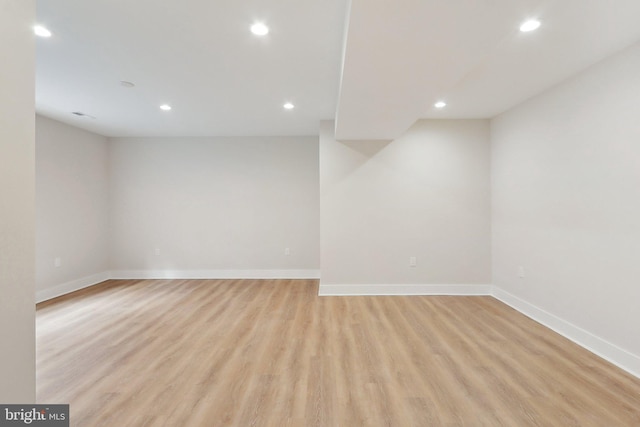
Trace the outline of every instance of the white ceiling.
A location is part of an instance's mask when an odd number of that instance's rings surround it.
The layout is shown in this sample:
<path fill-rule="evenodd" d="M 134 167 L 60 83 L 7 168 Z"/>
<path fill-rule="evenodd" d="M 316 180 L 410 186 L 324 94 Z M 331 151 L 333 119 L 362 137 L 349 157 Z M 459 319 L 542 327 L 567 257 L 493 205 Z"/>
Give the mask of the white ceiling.
<path fill-rule="evenodd" d="M 318 134 L 319 120 L 333 118 L 337 100 L 346 0 L 37 0 L 37 21 L 53 31 L 52 38 L 36 40 L 36 108 L 40 114 L 108 136 L 307 135 Z M 264 39 L 255 36 L 248 30 L 254 21 L 263 21 L 270 26 L 270 33 Z M 120 85 L 121 80 L 132 81 L 137 87 L 128 90 Z M 298 107 L 292 111 L 286 111 L 281 107 L 288 100 Z M 158 107 L 165 102 L 172 105 L 172 112 L 161 112 Z M 72 116 L 72 111 L 80 111 L 96 118 Z"/>
<path fill-rule="evenodd" d="M 38 22 L 48 26 L 55 36 L 37 41 L 36 102 L 38 113 L 108 136 L 301 135 L 318 134 L 319 120 L 336 118 L 336 134 L 339 139 L 394 139 L 419 118 L 485 118 L 495 116 L 640 39 L 640 0 L 353 0 L 348 14 L 348 0 L 200 0 L 165 1 L 151 0 L 38 0 Z M 519 33 L 518 24 L 531 16 L 542 20 L 542 27 L 533 33 Z M 247 30 L 256 19 L 266 22 L 272 30 L 265 38 L 257 38 Z M 449 104 L 443 111 L 433 108 L 433 102 L 442 99 Z M 292 101 L 298 107 L 290 112 L 282 109 L 283 102 Z M 174 106 L 171 112 L 161 112 L 157 106 L 165 102 Z M 119 85 L 120 80 L 133 81 L 137 87 L 128 89 Z M 96 118 L 72 116 L 74 110 Z"/>
<path fill-rule="evenodd" d="M 640 39 L 640 0 L 453 0 L 353 0 L 347 34 L 346 52 L 338 108 L 336 134 L 339 139 L 393 139 L 420 118 L 485 118 L 497 115 Z M 537 31 L 526 33 L 519 32 L 519 24 L 530 18 L 537 18 L 543 23 Z M 434 109 L 433 104 L 442 98 L 449 105 L 443 110 Z"/>

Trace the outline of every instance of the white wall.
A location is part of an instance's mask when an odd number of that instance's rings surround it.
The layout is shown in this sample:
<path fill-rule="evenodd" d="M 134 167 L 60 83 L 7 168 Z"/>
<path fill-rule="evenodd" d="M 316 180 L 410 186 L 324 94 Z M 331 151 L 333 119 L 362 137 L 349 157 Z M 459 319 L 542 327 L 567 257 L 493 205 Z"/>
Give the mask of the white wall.
<path fill-rule="evenodd" d="M 188 277 L 317 276 L 319 263 L 318 138 L 314 137 L 236 137 L 232 138 L 126 138 L 110 140 L 110 165 L 111 265 L 115 276 L 157 276 Z M 290 248 L 290 255 L 285 255 L 285 248 Z"/>
<path fill-rule="evenodd" d="M 36 120 L 36 286 L 38 301 L 108 278 L 108 197 L 107 138 L 37 115 Z M 56 267 L 54 262 L 57 257 L 61 260 L 60 266 Z"/>
<path fill-rule="evenodd" d="M 585 340 L 592 334 L 636 356 L 628 358 L 627 368 L 640 374 L 640 150 L 640 43 L 606 60 L 549 91 L 492 120 L 493 244 L 493 283 L 503 290 L 552 315 L 586 331 Z M 517 266 L 524 266 L 525 278 L 517 278 Z M 594 347 L 604 343 L 594 339 Z"/>
<path fill-rule="evenodd" d="M 490 221 L 489 122 L 485 120 L 432 121 L 425 120 L 418 122 L 397 140 L 391 142 L 369 141 L 340 143 L 334 139 L 333 122 L 322 122 L 320 137 L 321 217 L 321 293 L 415 293 L 432 292 L 457 293 L 452 285 L 490 285 Z M 409 267 L 409 259 L 414 255 L 418 261 L 416 267 Z M 459 288 L 461 293 L 476 293 L 472 287 Z M 486 287 L 475 287 L 480 294 L 489 292 Z M 441 287 L 421 285 L 446 285 Z"/>
<path fill-rule="evenodd" d="M 3 61 L 0 70 L 0 300 L 0 403 L 35 403 L 35 359 L 34 240 L 34 174 L 34 39 L 32 28 L 35 16 L 35 4 L 33 0 L 3 0 L 0 4 L 0 57 Z"/>

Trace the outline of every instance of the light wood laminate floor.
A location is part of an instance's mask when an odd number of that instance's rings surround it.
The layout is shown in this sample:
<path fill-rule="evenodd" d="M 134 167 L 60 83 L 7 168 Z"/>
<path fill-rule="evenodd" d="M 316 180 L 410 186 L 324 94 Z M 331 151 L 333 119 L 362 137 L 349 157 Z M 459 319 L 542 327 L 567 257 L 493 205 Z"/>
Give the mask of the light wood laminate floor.
<path fill-rule="evenodd" d="M 312 280 L 139 280 L 109 282 L 37 306 L 37 398 L 39 403 L 71 403 L 71 426 L 349 426 L 562 426 L 599 427 L 640 426 L 640 381 L 490 297 L 413 296 L 409 297 L 317 297 L 318 283 Z"/>

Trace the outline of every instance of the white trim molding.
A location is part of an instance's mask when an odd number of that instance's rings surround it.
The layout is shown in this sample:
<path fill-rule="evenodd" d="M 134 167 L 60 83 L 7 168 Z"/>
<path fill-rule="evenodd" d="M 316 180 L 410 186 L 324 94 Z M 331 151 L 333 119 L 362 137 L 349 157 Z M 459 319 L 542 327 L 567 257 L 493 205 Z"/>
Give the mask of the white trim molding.
<path fill-rule="evenodd" d="M 98 284 L 111 278 L 109 271 L 99 273 L 95 274 L 70 281 L 51 288 L 36 291 L 36 303 L 39 303 L 48 300 L 73 292 Z"/>
<path fill-rule="evenodd" d="M 324 284 L 320 283 L 319 290 L 319 296 L 350 296 L 367 295 L 374 296 L 395 295 L 399 296 L 418 295 L 452 295 L 469 296 L 490 295 L 491 289 L 491 285 L 485 284 L 452 284 L 448 285 L 436 284 L 349 284 Z"/>
<path fill-rule="evenodd" d="M 633 375 L 640 378 L 640 357 L 633 354 L 573 324 L 517 297 L 493 285 L 491 292 L 492 296 L 530 318 L 554 331 L 584 348 Z"/>
<path fill-rule="evenodd" d="M 320 283 L 318 296 L 396 296 L 427 295 L 491 296 L 575 343 L 640 379 L 640 357 L 629 352 L 571 323 L 497 287 L 487 284 L 445 285 L 429 284 L 350 284 L 324 284 Z M 49 289 L 37 291 L 36 302 L 41 302 L 95 285 L 109 279 L 284 279 L 319 279 L 320 270 L 120 270 L 99 273 L 64 283 Z"/>
<path fill-rule="evenodd" d="M 36 292 L 36 303 L 45 301 L 95 285 L 110 279 L 124 280 L 131 279 L 135 280 L 140 279 L 319 279 L 320 274 L 319 270 L 301 270 L 296 270 L 126 270 L 108 271 L 91 275 Z"/>
<path fill-rule="evenodd" d="M 308 270 L 304 269 L 288 270 L 264 270 L 259 270 L 116 270 L 111 272 L 111 279 L 317 279 L 321 276 L 319 270 Z"/>

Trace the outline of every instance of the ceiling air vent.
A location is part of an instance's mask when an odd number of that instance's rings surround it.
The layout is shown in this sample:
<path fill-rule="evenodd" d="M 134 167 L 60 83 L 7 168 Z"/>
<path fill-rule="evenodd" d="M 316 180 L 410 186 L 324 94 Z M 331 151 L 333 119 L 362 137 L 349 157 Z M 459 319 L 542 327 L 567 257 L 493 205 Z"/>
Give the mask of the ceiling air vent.
<path fill-rule="evenodd" d="M 90 118 L 95 119 L 95 117 L 78 111 L 75 111 L 71 113 L 73 114 L 80 117 L 86 117 Z"/>

